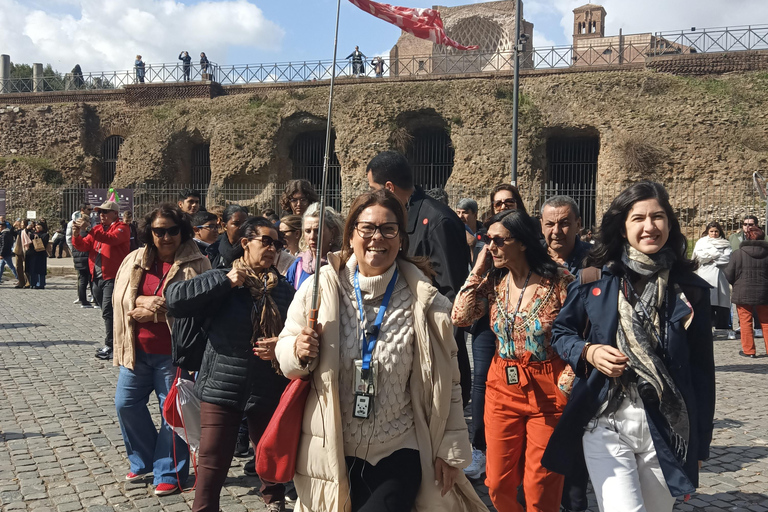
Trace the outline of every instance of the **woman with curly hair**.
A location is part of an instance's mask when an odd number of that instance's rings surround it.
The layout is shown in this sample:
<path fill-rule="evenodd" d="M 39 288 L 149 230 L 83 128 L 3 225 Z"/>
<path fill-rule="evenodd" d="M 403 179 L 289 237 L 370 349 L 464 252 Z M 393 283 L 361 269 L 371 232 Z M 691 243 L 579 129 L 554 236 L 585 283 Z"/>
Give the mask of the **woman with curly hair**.
<path fill-rule="evenodd" d="M 313 186 L 308 180 L 299 179 L 289 181 L 280 200 L 280 205 L 283 211 L 288 212 L 292 214 L 301 216 L 307 210 L 308 206 L 319 201 L 319 197 Z"/>

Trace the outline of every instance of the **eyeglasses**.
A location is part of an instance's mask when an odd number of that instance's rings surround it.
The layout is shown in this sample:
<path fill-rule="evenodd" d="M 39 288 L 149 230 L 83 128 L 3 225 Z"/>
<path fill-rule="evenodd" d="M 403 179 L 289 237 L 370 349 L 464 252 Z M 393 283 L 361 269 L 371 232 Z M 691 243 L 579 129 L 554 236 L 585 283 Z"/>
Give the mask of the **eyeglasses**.
<path fill-rule="evenodd" d="M 206 229 L 211 230 L 218 229 L 218 226 L 214 224 L 205 224 L 207 225 L 203 225 L 193 226 L 197 229 Z"/>
<path fill-rule="evenodd" d="M 283 242 L 279 240 L 275 240 L 271 237 L 266 235 L 259 236 L 255 237 L 250 240 L 259 240 L 264 247 L 274 246 L 275 250 L 278 251 L 282 250 L 284 246 Z"/>
<path fill-rule="evenodd" d="M 360 236 L 365 239 L 369 239 L 373 237 L 377 230 L 385 239 L 392 239 L 398 236 L 399 232 L 399 226 L 397 222 L 388 222 L 380 225 L 364 222 L 355 222 L 355 228 Z"/>
<path fill-rule="evenodd" d="M 743 225 L 746 226 L 755 226 L 756 224 L 752 222 L 744 222 Z"/>
<path fill-rule="evenodd" d="M 494 203 L 494 207 L 495 209 L 499 209 L 503 207 L 511 208 L 515 206 L 517 204 L 515 199 L 511 198 L 504 200 L 499 200 L 495 202 Z"/>
<path fill-rule="evenodd" d="M 180 226 L 177 225 L 169 228 L 152 227 L 151 230 L 154 235 L 161 239 L 165 237 L 166 233 L 171 236 L 175 236 L 179 235 L 181 230 Z"/>
<path fill-rule="evenodd" d="M 292 198 L 289 200 L 290 204 L 307 204 L 309 200 L 305 197 L 301 197 L 299 198 Z"/>
<path fill-rule="evenodd" d="M 498 249 L 505 245 L 506 241 L 515 239 L 512 237 L 504 237 L 498 236 L 494 237 L 482 236 L 481 239 L 484 243 L 491 245 L 495 245 Z"/>

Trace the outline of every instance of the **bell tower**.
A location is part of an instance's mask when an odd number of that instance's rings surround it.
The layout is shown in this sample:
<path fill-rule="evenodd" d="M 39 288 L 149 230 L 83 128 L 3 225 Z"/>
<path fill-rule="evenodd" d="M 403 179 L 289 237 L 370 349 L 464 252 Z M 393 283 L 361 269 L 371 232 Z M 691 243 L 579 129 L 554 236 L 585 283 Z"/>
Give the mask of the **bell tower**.
<path fill-rule="evenodd" d="M 573 10 L 574 16 L 574 30 L 573 35 L 574 47 L 579 39 L 583 39 L 600 38 L 605 37 L 605 23 L 606 11 L 602 6 L 593 4 L 587 4 Z"/>

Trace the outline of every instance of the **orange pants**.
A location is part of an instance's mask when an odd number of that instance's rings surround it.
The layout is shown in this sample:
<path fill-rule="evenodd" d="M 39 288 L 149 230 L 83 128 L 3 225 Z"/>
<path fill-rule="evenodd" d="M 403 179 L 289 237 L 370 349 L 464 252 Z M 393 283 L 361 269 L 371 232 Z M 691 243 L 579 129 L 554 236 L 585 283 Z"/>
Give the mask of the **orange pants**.
<path fill-rule="evenodd" d="M 487 448 L 486 457 L 486 482 L 493 505 L 500 512 L 522 512 L 523 508 L 517 501 L 518 486 L 523 483 L 527 511 L 557 512 L 560 506 L 564 477 L 541 466 L 541 459 L 550 437 L 561 415 L 567 400 L 565 396 L 557 387 L 557 379 L 566 365 L 561 359 L 542 362 L 513 361 L 502 359 L 496 353 L 489 369 L 486 387 L 485 422 Z M 517 365 L 520 384 L 508 384 L 506 367 L 513 364 Z"/>
<path fill-rule="evenodd" d="M 753 310 L 756 312 L 762 326 L 764 341 L 767 354 L 768 352 L 768 305 L 747 306 L 741 305 L 736 305 L 741 331 L 740 337 L 742 346 L 742 350 L 745 354 L 750 355 L 756 354 L 756 348 L 754 340 L 753 319 Z"/>

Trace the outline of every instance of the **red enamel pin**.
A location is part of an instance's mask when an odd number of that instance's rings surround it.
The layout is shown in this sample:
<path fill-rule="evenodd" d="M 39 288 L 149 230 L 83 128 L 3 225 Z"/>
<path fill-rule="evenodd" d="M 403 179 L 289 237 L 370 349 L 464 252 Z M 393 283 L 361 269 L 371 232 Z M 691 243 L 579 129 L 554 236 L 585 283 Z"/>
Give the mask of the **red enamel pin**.
<path fill-rule="evenodd" d="M 600 288 L 598 287 L 594 287 L 592 290 L 593 297 L 594 296 L 600 296 L 602 292 Z"/>
<path fill-rule="evenodd" d="M 423 222 L 424 225 L 427 225 L 428 223 L 428 219 L 426 218 L 424 218 L 422 222 Z"/>

